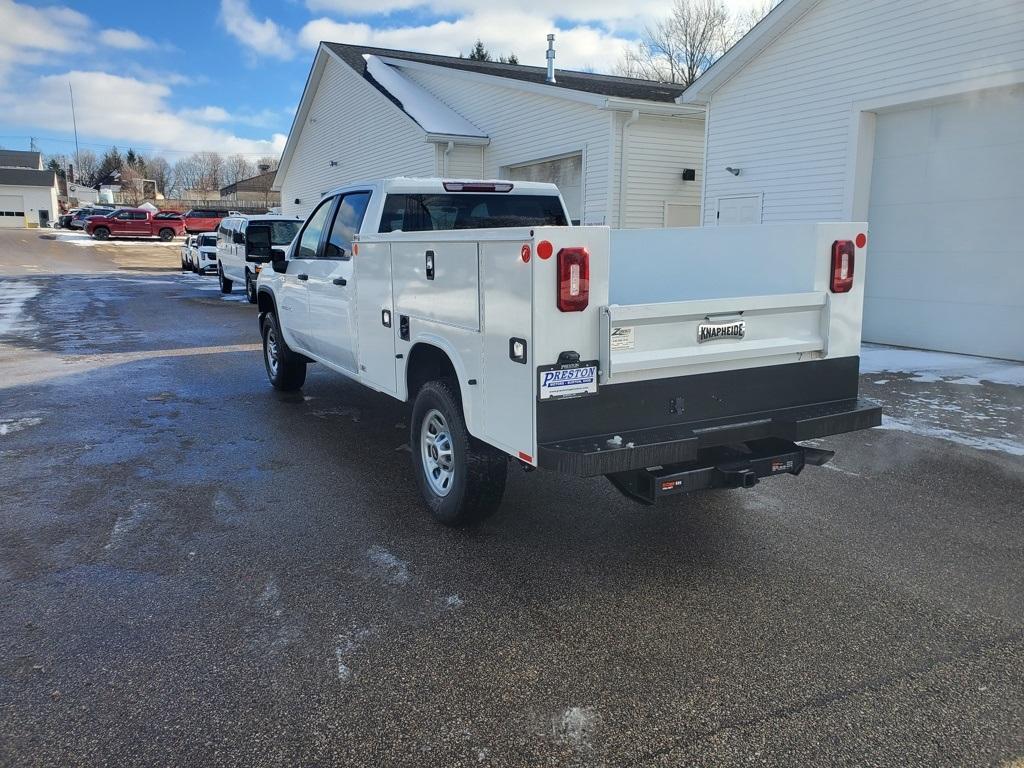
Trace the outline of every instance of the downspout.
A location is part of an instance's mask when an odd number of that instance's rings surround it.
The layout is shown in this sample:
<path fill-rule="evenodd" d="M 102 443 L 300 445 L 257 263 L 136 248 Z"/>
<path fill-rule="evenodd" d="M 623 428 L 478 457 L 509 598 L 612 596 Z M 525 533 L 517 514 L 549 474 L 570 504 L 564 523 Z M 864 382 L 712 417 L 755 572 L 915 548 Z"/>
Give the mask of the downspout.
<path fill-rule="evenodd" d="M 625 210 L 626 212 L 625 200 L 627 184 L 626 182 L 627 160 L 627 146 L 628 131 L 629 127 L 638 121 L 640 116 L 639 109 L 634 109 L 629 117 L 624 123 L 622 129 L 620 156 L 619 183 L 619 199 L 618 228 L 623 228 L 625 221 Z"/>
<path fill-rule="evenodd" d="M 443 154 L 442 175 L 444 177 L 448 177 L 449 155 L 454 149 L 454 141 L 449 140 Z"/>

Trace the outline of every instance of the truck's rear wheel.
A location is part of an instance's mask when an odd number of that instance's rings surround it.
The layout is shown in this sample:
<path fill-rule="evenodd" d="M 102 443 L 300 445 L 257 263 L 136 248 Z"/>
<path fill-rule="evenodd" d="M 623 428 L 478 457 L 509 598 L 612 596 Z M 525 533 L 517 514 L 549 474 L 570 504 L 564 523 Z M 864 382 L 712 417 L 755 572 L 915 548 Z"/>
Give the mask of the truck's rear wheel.
<path fill-rule="evenodd" d="M 290 350 L 284 339 L 274 313 L 268 313 L 264 318 L 262 325 L 263 348 L 265 365 L 268 377 L 273 387 L 283 391 L 292 391 L 301 388 L 304 383 L 306 375 L 306 361 Z"/>
<path fill-rule="evenodd" d="M 410 441 L 414 474 L 426 507 L 437 521 L 450 526 L 466 525 L 484 519 L 494 513 L 500 505 L 506 483 L 507 459 L 502 452 L 471 437 L 467 431 L 457 391 L 457 384 L 449 379 L 425 383 L 417 395 L 413 409 Z"/>
<path fill-rule="evenodd" d="M 219 286 L 222 294 L 231 294 L 233 287 L 233 281 L 225 277 L 222 266 L 218 261 L 218 276 Z"/>
<path fill-rule="evenodd" d="M 245 290 L 247 299 L 250 304 L 257 304 L 257 299 L 255 279 L 247 269 L 246 271 Z"/>
<path fill-rule="evenodd" d="M 173 229 L 169 228 L 164 228 L 159 230 L 158 236 L 161 241 L 169 241 L 173 239 L 175 233 Z"/>

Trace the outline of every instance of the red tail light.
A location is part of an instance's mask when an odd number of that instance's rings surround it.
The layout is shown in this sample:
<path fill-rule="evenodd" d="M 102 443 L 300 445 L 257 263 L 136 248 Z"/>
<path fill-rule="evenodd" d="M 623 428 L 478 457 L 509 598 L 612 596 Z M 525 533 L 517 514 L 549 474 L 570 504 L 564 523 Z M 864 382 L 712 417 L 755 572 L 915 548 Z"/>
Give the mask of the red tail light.
<path fill-rule="evenodd" d="M 561 312 L 575 312 L 585 310 L 589 303 L 589 253 L 585 247 L 562 248 L 557 255 L 558 292 L 557 305 Z"/>
<path fill-rule="evenodd" d="M 849 240 L 837 240 L 832 244 L 831 267 L 831 292 L 836 293 L 842 293 L 849 292 L 852 288 L 853 284 L 855 260 L 855 251 L 854 242 Z"/>

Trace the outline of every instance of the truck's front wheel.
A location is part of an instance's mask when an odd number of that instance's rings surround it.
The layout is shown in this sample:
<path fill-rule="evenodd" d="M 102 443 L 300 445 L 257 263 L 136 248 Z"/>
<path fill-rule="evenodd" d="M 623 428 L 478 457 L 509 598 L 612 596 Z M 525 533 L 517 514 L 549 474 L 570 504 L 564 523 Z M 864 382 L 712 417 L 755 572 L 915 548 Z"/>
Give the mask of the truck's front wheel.
<path fill-rule="evenodd" d="M 94 239 L 100 240 L 107 240 L 110 236 L 110 230 L 105 227 L 98 227 L 92 232 Z"/>
<path fill-rule="evenodd" d="M 426 382 L 419 391 L 413 408 L 410 443 L 414 473 L 427 509 L 437 521 L 450 526 L 466 525 L 483 519 L 496 512 L 504 493 L 507 471 L 507 459 L 502 452 L 471 437 L 466 428 L 455 382 L 448 380 Z"/>
<path fill-rule="evenodd" d="M 262 326 L 263 346 L 265 365 L 269 380 L 274 388 L 284 391 L 292 391 L 301 388 L 304 383 L 306 375 L 306 361 L 291 350 L 286 344 L 274 313 L 268 313 L 263 320 Z"/>

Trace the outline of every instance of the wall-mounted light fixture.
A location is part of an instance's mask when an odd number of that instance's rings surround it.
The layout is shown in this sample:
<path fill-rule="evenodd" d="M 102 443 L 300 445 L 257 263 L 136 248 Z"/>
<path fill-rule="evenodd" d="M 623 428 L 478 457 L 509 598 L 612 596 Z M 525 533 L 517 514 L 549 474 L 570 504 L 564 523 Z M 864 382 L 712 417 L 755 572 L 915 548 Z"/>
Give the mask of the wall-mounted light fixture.
<path fill-rule="evenodd" d="M 301 204 L 301 200 L 299 198 L 295 198 L 294 200 L 294 204 L 297 205 Z"/>
<path fill-rule="evenodd" d="M 724 169 L 728 172 L 735 176 L 739 176 L 741 172 L 741 169 L 732 167 L 731 166 Z"/>
<path fill-rule="evenodd" d="M 682 176 L 682 181 L 694 181 L 696 170 L 691 168 L 683 169 Z"/>
<path fill-rule="evenodd" d="M 336 167 L 339 165 L 338 161 L 332 160 L 329 163 L 330 167 Z"/>

